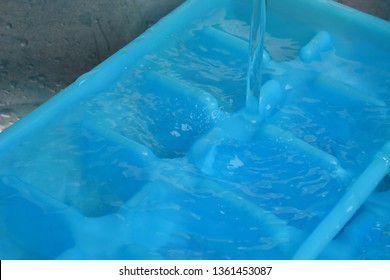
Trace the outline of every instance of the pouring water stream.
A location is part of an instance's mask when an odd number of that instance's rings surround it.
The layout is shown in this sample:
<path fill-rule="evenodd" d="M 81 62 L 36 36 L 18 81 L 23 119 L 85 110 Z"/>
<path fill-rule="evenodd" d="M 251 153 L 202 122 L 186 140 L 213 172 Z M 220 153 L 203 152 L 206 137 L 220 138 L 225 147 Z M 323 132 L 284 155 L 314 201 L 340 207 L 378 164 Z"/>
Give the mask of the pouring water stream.
<path fill-rule="evenodd" d="M 252 122 L 255 122 L 259 115 L 259 103 L 260 91 L 262 80 L 262 63 L 266 17 L 266 0 L 252 0 L 252 9 L 248 56 L 248 68 L 246 86 L 246 103 L 245 112 Z"/>

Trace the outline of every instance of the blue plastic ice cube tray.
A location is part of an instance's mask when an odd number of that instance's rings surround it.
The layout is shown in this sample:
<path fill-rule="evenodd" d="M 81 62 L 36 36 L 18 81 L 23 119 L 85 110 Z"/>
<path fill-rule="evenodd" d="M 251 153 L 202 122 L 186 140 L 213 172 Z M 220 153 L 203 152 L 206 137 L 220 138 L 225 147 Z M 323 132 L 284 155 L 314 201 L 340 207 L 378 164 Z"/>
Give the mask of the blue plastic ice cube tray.
<path fill-rule="evenodd" d="M 193 0 L 187 2 L 96 68 L 81 77 L 62 92 L 0 135 L 0 258 L 5 259 L 301 259 L 328 258 L 337 259 L 390 259 L 390 163 L 390 96 L 389 92 L 390 24 L 331 1 L 293 0 L 268 1 L 262 86 L 258 118 L 248 118 L 244 109 L 251 0 Z"/>

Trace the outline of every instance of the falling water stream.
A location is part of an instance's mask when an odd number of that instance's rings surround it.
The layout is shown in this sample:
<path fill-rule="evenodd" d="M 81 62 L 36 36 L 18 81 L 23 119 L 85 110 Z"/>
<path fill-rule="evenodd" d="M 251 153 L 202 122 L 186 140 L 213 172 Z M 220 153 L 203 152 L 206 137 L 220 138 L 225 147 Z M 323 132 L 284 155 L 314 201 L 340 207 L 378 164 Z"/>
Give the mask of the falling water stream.
<path fill-rule="evenodd" d="M 246 91 L 246 112 L 251 118 L 257 116 L 258 116 L 260 91 L 262 80 L 262 75 L 261 75 L 263 51 L 266 16 L 266 0 L 252 0 L 252 5 L 251 24 L 249 41 L 248 64 L 247 80 Z"/>

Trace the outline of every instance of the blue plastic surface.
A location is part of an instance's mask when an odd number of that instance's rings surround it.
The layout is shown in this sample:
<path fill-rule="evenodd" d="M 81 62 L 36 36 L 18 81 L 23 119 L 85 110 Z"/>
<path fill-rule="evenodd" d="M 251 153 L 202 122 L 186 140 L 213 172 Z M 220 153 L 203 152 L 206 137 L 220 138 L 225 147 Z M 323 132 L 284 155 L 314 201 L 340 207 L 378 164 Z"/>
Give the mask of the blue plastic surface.
<path fill-rule="evenodd" d="M 248 119 L 244 113 L 250 10 L 250 1 L 238 0 L 188 1 L 141 36 L 36 110 L 0 134 L 0 259 L 346 259 L 390 259 L 390 130 L 390 23 L 329 1 L 297 0 L 268 1 L 262 92 L 260 97 L 258 120 Z"/>

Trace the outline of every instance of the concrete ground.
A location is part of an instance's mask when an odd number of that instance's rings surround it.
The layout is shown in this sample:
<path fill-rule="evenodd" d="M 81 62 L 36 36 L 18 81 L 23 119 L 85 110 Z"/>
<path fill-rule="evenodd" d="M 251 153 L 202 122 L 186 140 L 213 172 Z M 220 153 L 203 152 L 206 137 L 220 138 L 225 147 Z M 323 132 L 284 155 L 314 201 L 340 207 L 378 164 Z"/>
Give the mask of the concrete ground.
<path fill-rule="evenodd" d="M 350 6 L 354 8 L 384 19 L 389 20 L 390 20 L 390 0 L 336 0 L 337 2 Z"/>
<path fill-rule="evenodd" d="M 144 31 L 144 30 L 184 1 L 184 0 L 74 0 L 0 0 L 0 132 L 72 82 L 79 76 L 86 72 Z M 346 4 L 383 18 L 390 19 L 390 0 L 339 0 L 338 2 Z"/>
<path fill-rule="evenodd" d="M 44 102 L 72 82 L 79 76 L 89 70 L 136 37 L 155 22 L 185 0 L 178 0 L 72 0 L 0 0 L 0 132 L 5 128 Z"/>

